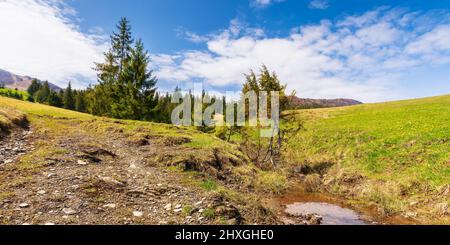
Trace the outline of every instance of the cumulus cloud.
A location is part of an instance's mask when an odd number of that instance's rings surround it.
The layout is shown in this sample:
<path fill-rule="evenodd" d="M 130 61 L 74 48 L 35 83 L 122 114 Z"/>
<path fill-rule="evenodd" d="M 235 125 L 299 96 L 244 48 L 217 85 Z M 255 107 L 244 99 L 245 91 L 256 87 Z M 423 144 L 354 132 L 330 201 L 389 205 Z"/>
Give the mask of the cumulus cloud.
<path fill-rule="evenodd" d="M 265 63 L 270 69 L 276 71 L 280 79 L 287 84 L 289 89 L 295 89 L 302 97 L 323 98 L 349 97 L 368 102 L 400 98 L 402 93 L 394 89 L 409 69 L 434 62 L 438 64 L 450 63 L 450 19 L 448 13 L 410 13 L 404 10 L 382 7 L 357 16 L 349 16 L 337 21 L 324 20 L 317 24 L 293 28 L 290 34 L 284 37 L 274 37 L 260 36 L 248 31 L 248 27 L 234 20 L 226 30 L 207 36 L 205 43 L 207 50 L 186 50 L 173 55 L 157 55 L 153 64 L 159 77 L 168 81 L 203 81 L 212 87 L 226 89 L 240 85 L 243 81 L 243 74 L 252 69 L 256 70 Z M 436 21 L 416 21 L 420 19 L 432 18 Z"/>
<path fill-rule="evenodd" d="M 77 24 L 78 20 L 76 11 L 59 0 L 0 0 L 0 68 L 22 75 L 27 75 L 51 81 L 62 86 L 66 85 L 68 81 L 72 81 L 76 87 L 80 87 L 96 81 L 95 73 L 92 69 L 94 62 L 102 61 L 102 54 L 107 48 L 103 31 L 98 28 L 93 28 L 86 33 L 81 32 Z"/>
<path fill-rule="evenodd" d="M 329 7 L 329 3 L 328 0 L 312 0 L 309 5 L 308 7 L 311 9 L 317 9 L 324 10 L 328 8 Z"/>

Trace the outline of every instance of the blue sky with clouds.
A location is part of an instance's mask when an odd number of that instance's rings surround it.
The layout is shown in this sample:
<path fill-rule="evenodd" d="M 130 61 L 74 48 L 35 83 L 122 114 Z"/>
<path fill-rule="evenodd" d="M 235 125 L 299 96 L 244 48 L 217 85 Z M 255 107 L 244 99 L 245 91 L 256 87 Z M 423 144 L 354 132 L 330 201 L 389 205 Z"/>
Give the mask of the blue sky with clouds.
<path fill-rule="evenodd" d="M 450 93 L 450 0 L 423 1 L 419 0 L 399 1 L 377 0 L 209 0 L 66 0 L 0 0 L 0 68 L 21 74 L 47 79 L 63 86 L 70 80 L 79 88 L 95 82 L 95 74 L 92 69 L 93 62 L 102 60 L 102 52 L 107 49 L 107 37 L 120 17 L 125 16 L 131 20 L 135 37 L 141 37 L 151 53 L 152 66 L 160 80 L 159 87 L 163 90 L 171 90 L 174 86 L 187 84 L 193 81 L 203 82 L 210 91 L 237 90 L 242 82 L 244 73 L 251 69 L 257 69 L 263 63 L 276 72 L 289 89 L 295 89 L 300 97 L 325 98 L 348 97 L 370 102 L 419 97 Z"/>

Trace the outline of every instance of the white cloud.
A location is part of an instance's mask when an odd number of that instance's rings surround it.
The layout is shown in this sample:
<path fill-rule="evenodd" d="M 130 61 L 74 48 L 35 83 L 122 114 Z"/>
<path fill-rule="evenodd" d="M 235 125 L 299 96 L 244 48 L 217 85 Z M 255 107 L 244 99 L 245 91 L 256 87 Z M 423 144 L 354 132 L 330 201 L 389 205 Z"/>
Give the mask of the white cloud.
<path fill-rule="evenodd" d="M 317 9 L 324 10 L 328 8 L 329 8 L 329 4 L 328 0 L 312 0 L 309 5 L 309 8 L 313 9 Z"/>
<path fill-rule="evenodd" d="M 252 7 L 253 6 L 261 8 L 269 6 L 270 4 L 285 1 L 283 0 L 252 0 L 251 5 L 252 3 Z"/>
<path fill-rule="evenodd" d="M 426 58 L 428 57 L 430 62 L 442 60 L 442 58 L 447 59 L 450 55 L 450 24 L 437 25 L 433 30 L 432 30 L 422 35 L 414 41 L 408 44 L 406 51 L 411 54 L 422 55 Z M 441 59 L 436 59 L 440 57 Z M 446 54 L 445 56 L 442 54 Z"/>
<path fill-rule="evenodd" d="M 65 86 L 68 81 L 72 81 L 77 87 L 84 86 L 88 82 L 96 82 L 96 76 L 92 68 L 95 61 L 101 61 L 103 51 L 107 48 L 102 30 L 97 28 L 91 29 L 88 34 L 82 33 L 77 25 L 76 11 L 68 7 L 60 0 L 0 0 L 0 68 L 23 75 L 27 75 L 47 80 Z"/>
<path fill-rule="evenodd" d="M 431 60 L 439 64 L 450 64 L 450 28 L 448 14 L 433 16 L 442 20 L 431 26 L 428 22 L 415 21 L 426 16 L 431 17 L 426 13 L 414 13 L 415 18 L 411 18 L 412 13 L 402 10 L 383 7 L 357 16 L 349 16 L 335 22 L 325 20 L 318 24 L 294 28 L 290 34 L 284 37 L 270 37 L 253 35 L 247 31 L 248 27 L 234 20 L 226 30 L 207 36 L 207 50 L 195 50 L 183 51 L 173 55 L 159 55 L 165 62 L 154 61 L 154 66 L 159 77 L 163 80 L 192 81 L 202 80 L 217 89 L 226 89 L 240 85 L 243 81 L 243 74 L 252 69 L 257 70 L 264 63 L 272 70 L 276 71 L 281 81 L 287 83 L 289 89 L 295 89 L 301 97 L 324 98 L 349 97 L 359 99 L 366 102 L 402 98 L 401 90 L 394 89 L 408 70 L 423 65 L 429 64 Z"/>

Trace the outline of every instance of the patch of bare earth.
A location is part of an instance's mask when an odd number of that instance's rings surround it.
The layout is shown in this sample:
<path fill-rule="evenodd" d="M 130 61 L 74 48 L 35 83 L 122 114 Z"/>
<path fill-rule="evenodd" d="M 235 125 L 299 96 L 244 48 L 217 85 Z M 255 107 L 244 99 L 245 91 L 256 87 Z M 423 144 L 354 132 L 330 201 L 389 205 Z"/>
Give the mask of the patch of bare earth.
<path fill-rule="evenodd" d="M 36 131 L 21 130 L 0 141 L 0 157 L 2 157 L 0 168 L 0 223 L 7 224 L 221 224 L 265 223 L 274 222 L 274 218 L 259 209 L 250 206 L 246 203 L 235 203 L 225 196 L 216 192 L 211 192 L 189 184 L 182 180 L 186 178 L 185 173 L 172 171 L 158 161 L 175 152 L 189 150 L 176 145 L 155 143 L 149 138 L 145 144 L 138 145 L 132 144 L 119 130 L 97 134 L 69 119 L 57 119 L 58 130 L 65 129 L 60 132 L 45 126 L 45 119 L 37 117 L 33 120 L 37 127 Z M 187 161 L 187 167 L 196 165 Z"/>

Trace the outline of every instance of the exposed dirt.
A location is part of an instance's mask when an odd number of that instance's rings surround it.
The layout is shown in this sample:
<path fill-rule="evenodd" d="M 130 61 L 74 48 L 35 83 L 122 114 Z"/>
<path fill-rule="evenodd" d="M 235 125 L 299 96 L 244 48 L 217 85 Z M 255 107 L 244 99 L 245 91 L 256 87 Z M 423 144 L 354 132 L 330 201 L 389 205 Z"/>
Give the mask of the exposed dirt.
<path fill-rule="evenodd" d="M 32 130 L 16 130 L 0 142 L 0 178 L 2 182 L 0 186 L 0 223 L 7 224 L 219 224 L 278 223 L 276 217 L 263 207 L 249 205 L 245 200 L 239 203 L 235 203 L 222 194 L 208 191 L 188 183 L 186 174 L 169 170 L 167 166 L 162 166 L 158 161 L 176 152 L 190 151 L 171 139 L 167 145 L 146 138 L 146 144 L 131 144 L 129 139 L 117 132 L 107 132 L 103 135 L 92 135 L 88 130 L 81 128 L 69 130 L 66 135 L 53 135 L 49 129 L 41 129 L 36 133 Z M 195 161 L 185 161 L 186 167 L 194 170 L 212 172 L 217 176 L 223 175 L 220 155 L 215 153 L 216 159 L 202 165 Z M 40 151 L 44 149 L 42 145 L 50 146 L 53 152 L 42 160 Z M 59 118 L 60 125 L 74 127 L 76 122 Z M 206 168 L 210 163 L 214 166 Z"/>
<path fill-rule="evenodd" d="M 10 133 L 12 134 L 5 135 L 3 139 L 0 138 L 0 164 L 6 163 L 10 163 L 14 161 L 19 157 L 25 154 L 29 151 L 34 149 L 29 139 L 32 131 L 28 129 L 17 128 Z"/>

